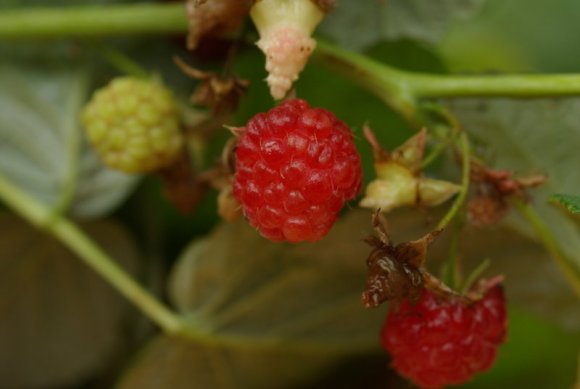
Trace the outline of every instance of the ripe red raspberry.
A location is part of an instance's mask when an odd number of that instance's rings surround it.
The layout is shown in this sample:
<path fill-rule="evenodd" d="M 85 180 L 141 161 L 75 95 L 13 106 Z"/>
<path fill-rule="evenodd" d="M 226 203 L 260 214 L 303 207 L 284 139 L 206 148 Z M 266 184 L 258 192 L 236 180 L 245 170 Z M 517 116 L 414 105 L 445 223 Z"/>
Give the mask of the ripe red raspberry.
<path fill-rule="evenodd" d="M 399 374 L 408 378 L 421 388 L 435 389 L 450 385 L 457 385 L 470 380 L 475 373 L 488 370 L 495 360 L 498 347 L 506 338 L 507 316 L 503 291 L 500 285 L 496 285 L 487 291 L 482 299 L 468 305 L 458 299 L 442 300 L 425 289 L 416 305 L 411 305 L 408 300 L 403 301 L 399 309 L 393 308 L 389 311 L 381 333 L 381 340 L 384 347 L 392 356 L 392 365 Z"/>
<path fill-rule="evenodd" d="M 329 111 L 319 108 L 312 108 L 303 100 L 291 98 L 268 112 L 255 115 L 242 130 L 235 153 L 236 171 L 233 187 L 233 195 L 242 204 L 244 213 L 251 225 L 258 229 L 263 236 L 275 241 L 317 241 L 326 235 L 336 220 L 344 202 L 354 198 L 361 190 L 362 172 L 360 157 L 353 143 L 353 137 L 349 128 Z"/>

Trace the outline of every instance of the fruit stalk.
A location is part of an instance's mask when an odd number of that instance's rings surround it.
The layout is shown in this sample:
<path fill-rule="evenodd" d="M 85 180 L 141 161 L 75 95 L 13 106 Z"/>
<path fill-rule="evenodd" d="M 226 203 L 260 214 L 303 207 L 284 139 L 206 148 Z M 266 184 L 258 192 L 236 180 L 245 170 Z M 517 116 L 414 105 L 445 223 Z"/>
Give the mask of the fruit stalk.
<path fill-rule="evenodd" d="M 462 164 L 462 169 L 461 188 L 452 206 L 438 224 L 436 229 L 445 229 L 453 219 L 464 203 L 468 193 L 469 189 L 470 168 L 471 150 L 470 143 L 466 133 L 460 130 L 458 141 L 461 152 Z"/>

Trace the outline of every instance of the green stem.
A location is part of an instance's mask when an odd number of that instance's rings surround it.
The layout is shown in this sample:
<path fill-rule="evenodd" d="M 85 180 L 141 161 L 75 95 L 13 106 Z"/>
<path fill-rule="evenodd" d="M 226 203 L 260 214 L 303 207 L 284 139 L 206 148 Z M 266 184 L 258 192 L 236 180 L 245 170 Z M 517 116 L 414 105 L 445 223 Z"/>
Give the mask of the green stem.
<path fill-rule="evenodd" d="M 345 76 L 368 90 L 387 102 L 395 110 L 408 118 L 415 110 L 416 100 L 423 98 L 454 97 L 528 97 L 548 97 L 570 95 L 580 95 L 580 74 L 565 74 L 551 75 L 537 74 L 472 76 L 454 75 L 436 75 L 399 70 L 359 54 L 344 50 L 325 42 L 319 42 L 315 53 L 318 60 L 329 67 L 338 71 Z"/>
<path fill-rule="evenodd" d="M 383 99 L 406 118 L 415 120 L 415 98 L 476 96 L 539 97 L 569 95 L 580 95 L 580 74 L 556 75 L 500 75 L 476 76 L 436 75 L 403 71 L 319 40 L 315 54 L 316 59 L 346 76 Z M 0 14 L 0 39 L 37 39 L 128 35 L 185 33 L 188 28 L 183 3 L 144 3 L 119 5 L 27 8 L 3 10 Z"/>
<path fill-rule="evenodd" d="M 181 33 L 187 31 L 187 22 L 183 3 L 154 4 L 150 3 L 97 6 L 90 6 L 27 8 L 8 10 L 4 9 L 0 14 L 0 39 L 34 39 L 109 36 L 138 34 Z"/>
<path fill-rule="evenodd" d="M 110 65 L 123 74 L 129 76 L 142 79 L 148 79 L 152 77 L 150 73 L 136 62 L 123 53 L 99 42 L 94 42 L 93 47 Z"/>
<path fill-rule="evenodd" d="M 442 140 L 444 141 L 439 142 L 423 160 L 421 164 L 421 168 L 424 169 L 433 163 L 438 157 L 442 155 L 449 145 L 449 142 L 446 140 Z"/>
<path fill-rule="evenodd" d="M 315 59 L 332 69 L 344 75 L 362 87 L 373 93 L 383 100 L 396 111 L 411 122 L 416 122 L 417 112 L 414 94 L 407 79 L 407 73 L 403 71 L 390 67 L 375 61 L 363 55 L 355 53 L 327 43 L 323 41 L 318 41 Z"/>
<path fill-rule="evenodd" d="M 84 233 L 76 225 L 37 201 L 16 187 L 0 175 L 0 198 L 9 206 L 32 224 L 48 232 L 56 237 L 75 253 L 89 266 L 104 278 L 124 296 L 138 307 L 167 333 L 180 333 L 184 326 L 181 319 L 173 312 L 143 288 Z"/>
<path fill-rule="evenodd" d="M 555 261 L 559 265 L 565 276 L 579 297 L 580 297 L 580 269 L 569 259 L 560 246 L 554 235 L 534 209 L 530 205 L 519 199 L 513 199 L 512 203 L 522 215 L 531 225 L 535 232 L 542 242 L 547 250 Z"/>
<path fill-rule="evenodd" d="M 580 74 L 566 74 L 546 75 L 542 74 L 508 75 L 467 76 L 449 75 L 432 75 L 416 73 L 406 73 L 406 81 L 415 96 L 423 98 L 436 97 L 521 97 L 525 98 L 570 95 L 580 95 Z"/>
<path fill-rule="evenodd" d="M 435 229 L 445 229 L 464 204 L 469 189 L 470 167 L 470 160 L 471 156 L 470 143 L 466 133 L 462 130 L 459 135 L 459 146 L 461 151 L 462 163 L 462 169 L 461 188 L 453 204 L 445 215 L 440 221 Z"/>

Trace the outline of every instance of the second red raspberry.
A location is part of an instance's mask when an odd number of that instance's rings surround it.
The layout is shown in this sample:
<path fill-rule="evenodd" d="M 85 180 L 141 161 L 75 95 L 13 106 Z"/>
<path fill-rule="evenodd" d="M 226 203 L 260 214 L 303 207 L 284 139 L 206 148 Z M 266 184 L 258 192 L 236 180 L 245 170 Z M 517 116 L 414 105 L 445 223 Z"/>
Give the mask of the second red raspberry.
<path fill-rule="evenodd" d="M 242 205 L 244 214 L 252 225 L 264 236 L 274 241 L 317 241 L 327 234 L 336 220 L 344 202 L 353 199 L 361 190 L 362 172 L 360 157 L 354 145 L 351 130 L 330 112 L 320 108 L 311 108 L 304 100 L 290 99 L 266 113 L 256 114 L 242 131 L 235 153 L 236 159 L 236 169 L 233 192 L 235 197 Z"/>
<path fill-rule="evenodd" d="M 445 301 L 425 289 L 415 306 L 405 299 L 399 308 L 391 307 L 382 330 L 381 338 L 384 348 L 391 354 L 393 367 L 400 374 L 410 379 L 420 388 L 435 389 L 467 382 L 477 373 L 490 369 L 496 359 L 498 348 L 505 340 L 507 328 L 507 312 L 503 288 L 490 282 L 491 288 L 486 291 L 482 299 L 468 305 L 455 298 Z"/>

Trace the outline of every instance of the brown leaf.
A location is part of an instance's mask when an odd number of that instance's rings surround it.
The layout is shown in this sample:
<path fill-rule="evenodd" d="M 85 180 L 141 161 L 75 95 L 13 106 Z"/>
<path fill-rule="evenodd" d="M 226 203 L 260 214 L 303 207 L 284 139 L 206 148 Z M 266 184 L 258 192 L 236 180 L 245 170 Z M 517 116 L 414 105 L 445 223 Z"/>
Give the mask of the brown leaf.
<path fill-rule="evenodd" d="M 232 76 L 221 76 L 214 72 L 207 72 L 196 69 L 188 65 L 178 57 L 174 57 L 174 61 L 185 74 L 193 78 L 201 81 L 192 95 L 190 100 L 195 104 L 207 107 L 211 109 L 214 116 L 219 116 L 230 113 L 236 110 L 239 104 L 240 99 L 245 93 L 249 85 L 249 81 Z"/>

